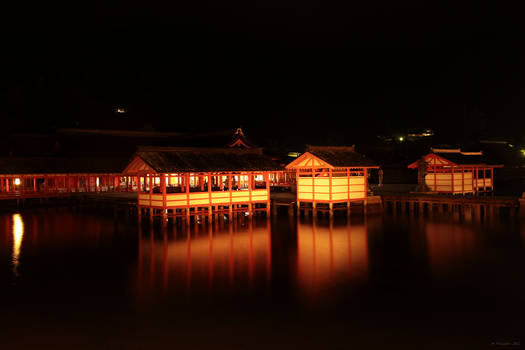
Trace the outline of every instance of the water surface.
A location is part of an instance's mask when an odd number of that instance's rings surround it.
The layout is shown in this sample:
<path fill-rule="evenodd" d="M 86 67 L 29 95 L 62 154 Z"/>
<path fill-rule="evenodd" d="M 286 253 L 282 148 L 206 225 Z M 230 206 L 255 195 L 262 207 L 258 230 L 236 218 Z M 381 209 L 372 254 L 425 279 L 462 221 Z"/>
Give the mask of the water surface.
<path fill-rule="evenodd" d="M 404 348 L 467 349 L 490 348 L 494 342 L 520 342 L 524 327 L 525 295 L 525 225 L 507 218 L 487 218 L 481 221 L 458 217 L 356 216 L 334 220 L 290 217 L 220 220 L 211 224 L 202 221 L 191 226 L 138 223 L 135 217 L 105 209 L 52 208 L 0 213 L 0 305 L 2 310 L 0 340 L 7 348 L 64 349 L 114 349 L 187 348 L 304 348 Z"/>

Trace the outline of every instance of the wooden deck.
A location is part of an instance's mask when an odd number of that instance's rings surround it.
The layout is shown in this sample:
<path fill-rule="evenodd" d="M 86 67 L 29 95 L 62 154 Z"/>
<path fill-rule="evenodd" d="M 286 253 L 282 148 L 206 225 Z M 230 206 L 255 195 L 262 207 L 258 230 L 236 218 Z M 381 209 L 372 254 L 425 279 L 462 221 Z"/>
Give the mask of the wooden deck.
<path fill-rule="evenodd" d="M 436 212 L 440 213 L 446 211 L 452 212 L 457 211 L 462 212 L 466 210 L 470 212 L 475 216 L 486 215 L 490 213 L 499 213 L 501 208 L 506 208 L 510 215 L 514 215 L 520 206 L 520 201 L 518 197 L 479 195 L 450 195 L 423 193 L 407 193 L 405 194 L 390 194 L 381 196 L 385 208 L 395 213 L 400 210 L 412 213 L 416 212 L 420 215 Z"/>
<path fill-rule="evenodd" d="M 26 191 L 22 192 L 18 192 L 0 193 L 0 200 L 27 199 L 49 198 L 64 197 L 68 197 L 72 194 L 69 192 L 53 192 L 31 191 Z"/>

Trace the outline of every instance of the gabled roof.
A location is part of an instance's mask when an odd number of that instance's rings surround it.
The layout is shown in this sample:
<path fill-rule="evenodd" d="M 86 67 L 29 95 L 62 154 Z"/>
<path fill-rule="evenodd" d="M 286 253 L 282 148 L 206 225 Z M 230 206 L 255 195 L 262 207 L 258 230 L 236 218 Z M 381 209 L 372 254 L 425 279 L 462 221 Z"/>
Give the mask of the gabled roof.
<path fill-rule="evenodd" d="M 349 147 L 343 146 L 315 146 L 307 145 L 305 153 L 286 166 L 287 169 L 297 168 L 327 167 L 328 168 L 361 167 L 378 167 L 377 163 L 361 154 L 356 152 L 354 146 Z"/>
<path fill-rule="evenodd" d="M 481 151 L 475 152 L 464 152 L 459 149 L 438 149 L 432 148 L 432 152 L 423 157 L 428 163 L 443 166 L 491 166 L 493 167 L 497 165 L 489 165 L 487 160 L 485 156 Z M 407 167 L 414 169 L 418 167 L 419 159 Z"/>
<path fill-rule="evenodd" d="M 238 128 L 235 132 L 232 140 L 228 146 L 231 147 L 245 148 L 247 149 L 257 147 L 247 139 L 244 133 L 241 128 Z"/>
<path fill-rule="evenodd" d="M 125 167 L 127 158 L 115 158 L 71 157 L 0 157 L 0 174 L 9 175 L 40 174 L 89 174 L 87 173 L 99 174 L 120 173 Z"/>
<path fill-rule="evenodd" d="M 268 157 L 263 154 L 260 148 L 247 149 L 229 148 L 195 148 L 173 147 L 140 147 L 132 163 L 138 158 L 157 173 L 196 172 L 238 171 L 254 171 L 283 170 L 280 166 Z"/>

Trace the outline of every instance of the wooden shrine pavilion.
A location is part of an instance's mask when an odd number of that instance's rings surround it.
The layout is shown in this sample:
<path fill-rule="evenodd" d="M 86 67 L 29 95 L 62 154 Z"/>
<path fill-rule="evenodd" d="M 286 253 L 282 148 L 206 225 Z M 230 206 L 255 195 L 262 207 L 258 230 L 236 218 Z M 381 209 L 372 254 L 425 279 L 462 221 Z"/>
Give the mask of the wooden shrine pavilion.
<path fill-rule="evenodd" d="M 494 187 L 494 168 L 500 168 L 504 166 L 500 165 L 488 165 L 485 157 L 481 151 L 477 152 L 464 152 L 459 149 L 444 149 L 432 148 L 430 153 L 426 155 L 421 159 L 409 165 L 408 168 L 413 169 L 419 169 L 418 180 L 420 187 L 424 182 L 430 191 L 438 193 L 453 194 L 470 194 L 493 191 Z"/>
<path fill-rule="evenodd" d="M 141 147 L 123 173 L 129 176 L 138 176 L 138 199 L 139 213 L 142 208 L 149 209 L 150 215 L 175 216 L 218 213 L 222 212 L 229 213 L 241 211 L 251 213 L 260 210 L 270 211 L 269 172 L 279 170 L 279 165 L 263 154 L 260 148 L 243 149 L 233 148 L 195 148 L 173 147 Z"/>
<path fill-rule="evenodd" d="M 0 199 L 21 198 L 39 198 L 65 196 L 72 193 L 91 192 L 125 191 L 131 189 L 132 179 L 126 179 L 120 174 L 125 165 L 120 159 L 104 158 L 50 157 L 1 157 L 0 162 Z"/>
<path fill-rule="evenodd" d="M 354 147 L 316 146 L 307 146 L 306 152 L 287 165 L 286 169 L 296 171 L 297 183 L 297 209 L 301 209 L 301 203 L 311 203 L 314 210 L 318 204 L 327 204 L 331 214 L 333 209 L 333 205 L 337 203 L 346 203 L 348 210 L 352 201 L 361 201 L 366 205 L 368 193 L 368 172 L 370 168 L 379 168 L 375 162 L 356 152 Z"/>

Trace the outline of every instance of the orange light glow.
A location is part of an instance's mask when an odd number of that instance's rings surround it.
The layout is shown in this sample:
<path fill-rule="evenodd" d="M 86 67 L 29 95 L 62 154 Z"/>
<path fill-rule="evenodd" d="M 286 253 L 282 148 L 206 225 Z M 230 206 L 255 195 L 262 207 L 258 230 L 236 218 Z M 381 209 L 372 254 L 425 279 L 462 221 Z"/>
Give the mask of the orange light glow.
<path fill-rule="evenodd" d="M 232 289 L 241 290 L 248 288 L 257 283 L 262 283 L 271 277 L 271 252 L 270 229 L 269 225 L 248 223 L 243 227 L 234 227 L 231 223 L 225 227 L 215 228 L 205 225 L 197 225 L 192 232 L 185 232 L 183 236 L 156 241 L 147 236 L 141 236 L 139 240 L 140 254 L 138 270 L 137 290 L 140 294 L 166 291 L 171 294 L 186 293 L 190 291 L 207 291 L 215 293 L 230 293 Z M 163 276 L 157 283 L 145 283 L 142 281 L 151 281 L 154 276 Z"/>
<path fill-rule="evenodd" d="M 21 182 L 20 178 L 15 178 L 14 180 L 14 184 L 18 186 L 19 184 L 20 186 Z"/>
<path fill-rule="evenodd" d="M 18 270 L 21 247 L 24 233 L 24 225 L 20 214 L 14 214 L 12 218 L 13 218 L 13 251 L 12 255 L 13 269 L 14 276 L 18 276 Z"/>
<path fill-rule="evenodd" d="M 366 225 L 333 226 L 331 223 L 327 225 L 315 223 L 309 224 L 298 223 L 297 232 L 298 251 L 297 256 L 297 274 L 299 295 L 307 301 L 318 301 L 321 291 L 326 298 L 328 293 L 335 290 L 340 281 L 350 281 L 354 283 L 368 279 L 368 239 Z"/>

